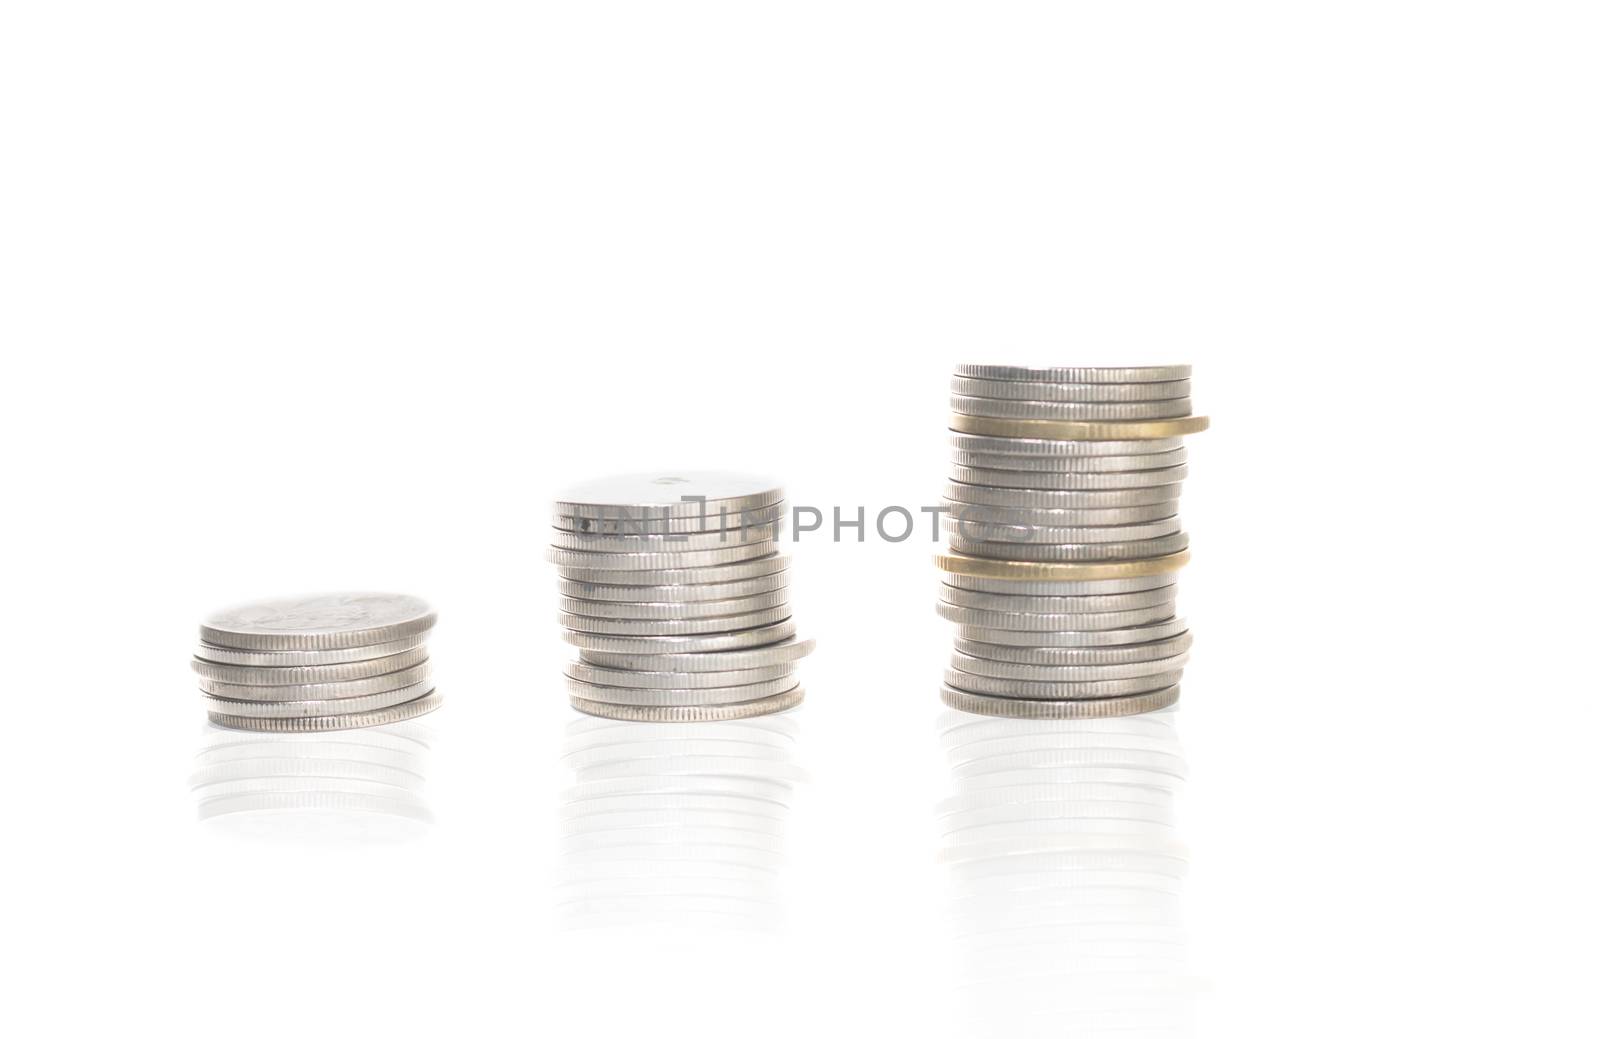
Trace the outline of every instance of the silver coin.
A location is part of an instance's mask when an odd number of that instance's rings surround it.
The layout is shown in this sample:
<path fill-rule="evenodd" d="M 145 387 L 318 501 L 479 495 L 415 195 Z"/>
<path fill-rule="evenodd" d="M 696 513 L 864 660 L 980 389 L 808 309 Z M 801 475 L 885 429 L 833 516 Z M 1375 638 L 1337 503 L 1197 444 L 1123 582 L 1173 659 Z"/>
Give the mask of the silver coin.
<path fill-rule="evenodd" d="M 793 662 L 739 670 L 696 672 L 642 671 L 600 666 L 579 661 L 569 661 L 565 669 L 567 677 L 599 686 L 645 689 L 709 689 L 777 681 L 797 674 Z"/>
<path fill-rule="evenodd" d="M 428 713 L 440 706 L 443 698 L 435 691 L 429 691 L 424 695 L 405 703 L 382 709 L 328 716 L 276 718 L 250 718 L 211 712 L 207 717 L 212 724 L 228 728 L 255 732 L 288 733 L 324 732 L 391 724 L 409 720 Z"/>
<path fill-rule="evenodd" d="M 1142 421 L 1185 417 L 1192 414 L 1192 401 L 1187 397 L 1171 400 L 1159 400 L 1123 403 L 1083 403 L 1007 400 L 1001 400 L 952 394 L 950 398 L 950 409 L 957 414 L 998 419 L 1037 419 L 1063 421 Z"/>
<path fill-rule="evenodd" d="M 218 664 L 198 658 L 191 661 L 191 667 L 201 678 L 240 685 L 300 685 L 347 681 L 375 677 L 409 668 L 428 659 L 427 647 L 419 646 L 401 653 L 375 659 L 342 663 L 295 667 L 255 667 Z"/>
<path fill-rule="evenodd" d="M 1176 515 L 1147 523 L 1083 527 L 1059 527 L 1028 524 L 1000 525 L 977 522 L 964 513 L 959 517 L 941 516 L 941 528 L 948 534 L 955 534 L 972 541 L 996 541 L 1017 544 L 1090 544 L 1108 542 L 1138 541 L 1180 533 L 1183 522 Z"/>
<path fill-rule="evenodd" d="M 741 719 L 774 713 L 792 708 L 804 700 L 804 690 L 797 686 L 790 690 L 773 696 L 746 702 L 698 706 L 639 706 L 601 703 L 574 696 L 570 698 L 571 705 L 579 711 L 598 717 L 629 721 L 654 722 L 697 722 Z"/>
<path fill-rule="evenodd" d="M 942 574 L 944 585 L 955 588 L 1008 595 L 1073 596 L 1114 595 L 1147 591 L 1175 586 L 1177 581 L 1176 571 L 1150 576 L 1092 581 L 1021 581 L 1002 578 L 979 577 L 950 573 Z"/>
<path fill-rule="evenodd" d="M 785 693 L 797 687 L 800 679 L 793 675 L 780 679 L 735 686 L 660 688 L 641 688 L 598 685 L 568 678 L 569 694 L 585 700 L 610 704 L 640 706 L 680 707 L 714 705 L 747 702 Z"/>
<path fill-rule="evenodd" d="M 208 712 L 235 717 L 267 718 L 316 717 L 379 710 L 399 705 L 424 695 L 433 687 L 430 679 L 415 684 L 366 695 L 333 699 L 277 700 L 269 701 L 232 699 L 207 694 L 202 696 Z"/>
<path fill-rule="evenodd" d="M 945 496 L 953 502 L 1013 508 L 1056 509 L 1120 509 L 1175 501 L 1180 499 L 1182 484 L 1176 483 L 1137 489 L 1097 491 L 1061 491 L 983 487 L 954 482 L 947 485 Z"/>
<path fill-rule="evenodd" d="M 788 619 L 792 614 L 791 607 L 784 605 L 779 607 L 747 613 L 701 618 L 673 620 L 650 620 L 605 618 L 566 613 L 560 616 L 561 622 L 569 631 L 635 637 L 720 634 L 742 631 L 772 625 Z"/>
<path fill-rule="evenodd" d="M 601 618 L 641 620 L 685 620 L 727 616 L 781 607 L 788 602 L 787 589 L 736 598 L 682 602 L 615 602 L 563 597 L 559 603 L 561 612 Z"/>
<path fill-rule="evenodd" d="M 200 627 L 201 642 L 240 650 L 314 650 L 339 649 L 389 642 L 431 630 L 437 617 L 427 604 L 414 596 L 377 593 L 347 593 L 260 601 L 223 610 L 211 616 Z"/>
<path fill-rule="evenodd" d="M 1119 561 L 1160 557 L 1181 551 L 1189 545 L 1188 533 L 1180 533 L 1137 541 L 1082 544 L 1015 543 L 988 541 L 975 541 L 953 534 L 947 538 L 947 545 L 953 551 L 989 559 L 1047 562 L 1080 562 Z"/>
<path fill-rule="evenodd" d="M 1186 630 L 1165 637 L 1122 645 L 1091 647 L 1029 647 L 997 644 L 989 642 L 962 638 L 955 639 L 955 650 L 964 656 L 1014 664 L 1042 666 L 1081 665 L 1109 665 L 1154 660 L 1186 653 L 1192 646 L 1192 634 Z"/>
<path fill-rule="evenodd" d="M 954 374 L 958 377 L 1008 381 L 1035 381 L 1057 383 L 1087 383 L 1091 384 L 1122 383 L 1167 382 L 1190 379 L 1192 373 L 1190 365 L 1180 365 L 1117 367 L 1036 367 L 963 364 L 956 367 Z"/>
<path fill-rule="evenodd" d="M 351 698 L 385 692 L 423 682 L 431 673 L 431 664 L 425 660 L 420 663 L 395 671 L 371 677 L 346 681 L 281 685 L 258 685 L 233 683 L 201 678 L 198 683 L 202 691 L 210 695 L 231 700 L 248 700 L 260 702 L 278 702 Z"/>
<path fill-rule="evenodd" d="M 1178 685 L 1163 689 L 1129 696 L 1083 701 L 1043 701 L 1005 698 L 968 693 L 946 686 L 941 686 L 941 698 L 947 706 L 970 713 L 998 717 L 1041 719 L 1084 719 L 1126 716 L 1163 709 L 1177 702 L 1181 693 Z"/>
<path fill-rule="evenodd" d="M 1187 462 L 1187 448 L 1179 448 L 1173 451 L 1132 455 L 1025 455 L 952 450 L 952 463 L 969 468 L 1035 472 L 1087 473 L 1116 473 L 1168 468 Z"/>
<path fill-rule="evenodd" d="M 623 475 L 592 480 L 569 488 L 556 501 L 556 512 L 563 515 L 603 518 L 617 515 L 618 508 L 647 509 L 662 517 L 698 516 L 705 512 L 754 510 L 775 504 L 783 498 L 782 489 L 775 482 L 763 477 L 711 471 L 674 471 Z"/>
<path fill-rule="evenodd" d="M 787 571 L 781 571 L 767 576 L 719 584 L 685 585 L 615 585 L 563 580 L 558 583 L 562 597 L 590 603 L 641 604 L 688 604 L 738 599 L 777 593 L 785 593 L 789 583 Z M 594 612 L 575 610 L 571 612 Z"/>
<path fill-rule="evenodd" d="M 1096 632 L 1137 626 L 1167 620 L 1174 615 L 1175 605 L 1170 603 L 1134 610 L 1098 613 L 1006 613 L 955 606 L 941 600 L 936 606 L 939 615 L 952 623 L 969 627 L 1001 629 L 1014 632 Z"/>
<path fill-rule="evenodd" d="M 1009 613 L 1069 614 L 1135 610 L 1171 604 L 1176 599 L 1177 589 L 1175 584 L 1144 591 L 1105 595 L 1056 595 L 1050 596 L 980 592 L 953 587 L 946 584 L 941 590 L 941 600 L 953 606 Z"/>
<path fill-rule="evenodd" d="M 776 525 L 764 525 L 696 533 L 635 535 L 629 534 L 578 534 L 555 530 L 551 533 L 551 543 L 554 548 L 594 553 L 645 554 L 677 553 L 765 544 L 769 546 L 780 537 L 780 531 Z"/>
<path fill-rule="evenodd" d="M 1148 660 L 1111 664 L 1032 665 L 1013 663 L 972 656 L 958 651 L 952 655 L 952 669 L 967 674 L 992 678 L 1045 683 L 1065 683 L 1107 681 L 1144 677 L 1182 670 L 1190 659 L 1186 652 Z M 953 681 L 956 687 L 979 692 L 984 691 Z"/>
<path fill-rule="evenodd" d="M 945 675 L 945 685 L 964 692 L 1018 699 L 1041 700 L 1091 700 L 1148 692 L 1176 685 L 1182 678 L 1182 670 L 1124 679 L 1057 683 L 1020 681 L 972 674 L 949 668 Z"/>
<path fill-rule="evenodd" d="M 691 636 L 620 637 L 567 630 L 562 636 L 567 642 L 587 652 L 631 655 L 659 655 L 712 653 L 728 650 L 754 648 L 780 642 L 793 636 L 797 627 L 791 619 L 734 633 Z M 665 663 L 654 669 L 670 669 Z"/>
<path fill-rule="evenodd" d="M 787 569 L 789 558 L 781 553 L 752 560 L 708 566 L 681 566 L 633 570 L 596 569 L 579 566 L 557 566 L 559 576 L 569 581 L 610 586 L 623 585 L 639 586 L 720 585 L 778 574 Z M 660 595 L 659 591 L 652 589 L 652 598 Z"/>
<path fill-rule="evenodd" d="M 1181 483 L 1188 475 L 1187 465 L 1137 471 L 1088 473 L 976 468 L 952 464 L 950 478 L 958 483 L 986 487 L 1024 488 L 1065 491 L 1114 490 L 1151 487 Z"/>
<path fill-rule="evenodd" d="M 1043 458 L 1135 457 L 1150 454 L 1162 454 L 1185 448 L 1183 438 L 1175 437 L 1112 441 L 1061 440 L 983 435 L 952 431 L 949 439 L 953 450 L 960 452 Z"/>
<path fill-rule="evenodd" d="M 649 552 L 627 553 L 597 552 L 551 548 L 547 550 L 547 560 L 560 567 L 604 572 L 707 568 L 724 564 L 755 560 L 776 554 L 776 543 L 771 540 L 752 544 L 679 552 Z"/>
<path fill-rule="evenodd" d="M 810 654 L 816 648 L 814 639 L 796 639 L 791 637 L 771 644 L 740 649 L 716 651 L 682 650 L 666 654 L 630 650 L 580 649 L 580 661 L 593 666 L 648 672 L 706 673 L 757 669 L 792 663 Z"/>
<path fill-rule="evenodd" d="M 1148 505 L 1113 508 L 1060 509 L 1013 506 L 981 505 L 944 499 L 942 503 L 948 516 L 957 521 L 975 522 L 999 526 L 1029 526 L 1045 528 L 1074 528 L 1130 525 L 1168 519 L 1179 514 L 1179 502 L 1174 500 Z"/>
<path fill-rule="evenodd" d="M 1037 647 L 1101 647 L 1133 644 L 1165 639 L 1188 630 L 1187 621 L 1180 617 L 1131 627 L 1088 631 L 1034 631 L 963 625 L 957 625 L 956 633 L 959 638 L 998 645 Z"/>
<path fill-rule="evenodd" d="M 197 659 L 216 664 L 246 667 L 309 667 L 372 660 L 404 653 L 423 645 L 426 638 L 426 632 L 393 641 L 340 649 L 263 651 L 239 650 L 201 642 L 195 653 Z"/>
<path fill-rule="evenodd" d="M 1187 379 L 1162 382 L 1120 383 L 1081 383 L 984 379 L 970 378 L 957 375 L 952 377 L 951 392 L 962 396 L 1009 400 L 1082 403 L 1115 403 L 1181 399 L 1191 395 L 1192 383 Z"/>
<path fill-rule="evenodd" d="M 558 507 L 552 518 L 552 524 L 556 529 L 574 533 L 597 534 L 645 534 L 698 533 L 784 522 L 788 517 L 787 502 L 780 502 L 758 509 L 739 511 L 719 510 L 708 505 L 704 512 L 688 516 L 662 516 L 649 509 L 618 508 L 604 516 L 575 516 L 562 513 Z"/>

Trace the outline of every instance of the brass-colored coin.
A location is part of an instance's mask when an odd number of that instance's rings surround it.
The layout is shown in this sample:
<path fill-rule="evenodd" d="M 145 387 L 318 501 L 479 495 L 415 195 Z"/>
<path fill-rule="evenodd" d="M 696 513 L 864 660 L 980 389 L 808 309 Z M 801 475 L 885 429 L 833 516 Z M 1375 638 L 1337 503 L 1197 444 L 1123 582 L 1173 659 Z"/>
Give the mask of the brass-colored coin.
<path fill-rule="evenodd" d="M 1028 581 L 1095 581 L 1147 576 L 1171 572 L 1179 569 L 1189 561 L 1190 553 L 1186 549 L 1169 555 L 1150 558 L 1112 562 L 1078 563 L 982 559 L 957 553 L 944 553 L 935 557 L 936 566 L 945 572 L 967 576 Z"/>
<path fill-rule="evenodd" d="M 1201 432 L 1209 427 L 1209 417 L 1202 416 L 1136 421 L 1088 421 L 992 418 L 959 414 L 951 414 L 949 428 L 957 432 L 977 435 L 1051 440 L 1132 440 L 1175 437 Z"/>

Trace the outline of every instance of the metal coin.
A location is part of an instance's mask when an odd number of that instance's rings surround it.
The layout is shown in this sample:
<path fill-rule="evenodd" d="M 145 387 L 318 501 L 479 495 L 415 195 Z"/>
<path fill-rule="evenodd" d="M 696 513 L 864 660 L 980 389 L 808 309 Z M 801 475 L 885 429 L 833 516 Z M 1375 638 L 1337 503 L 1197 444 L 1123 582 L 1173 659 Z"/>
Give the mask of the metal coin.
<path fill-rule="evenodd" d="M 778 539 L 780 532 L 776 525 L 764 525 L 695 533 L 655 534 L 638 535 L 626 534 L 579 534 L 556 530 L 552 532 L 551 543 L 554 548 L 600 553 L 639 554 L 677 553 L 772 543 Z"/>
<path fill-rule="evenodd" d="M 675 471 L 633 474 L 591 480 L 571 487 L 556 502 L 556 513 L 578 517 L 616 517 L 618 509 L 649 510 L 662 517 L 698 516 L 706 512 L 755 510 L 775 504 L 783 498 L 782 489 L 773 481 L 758 476 L 706 471 Z"/>
<path fill-rule="evenodd" d="M 558 566 L 597 571 L 655 570 L 664 569 L 692 569 L 753 560 L 776 554 L 775 542 L 765 541 L 758 543 L 690 551 L 618 553 L 551 548 L 547 550 L 547 559 Z"/>
<path fill-rule="evenodd" d="M 1029 632 L 1095 632 L 1136 626 L 1169 619 L 1175 614 L 1175 605 L 1170 603 L 1134 610 L 1099 613 L 1076 613 L 1064 614 L 1019 612 L 1007 613 L 954 606 L 941 600 L 935 607 L 942 618 L 962 626 Z"/>
<path fill-rule="evenodd" d="M 1144 591 L 1105 595 L 1041 595 L 979 592 L 948 586 L 941 588 L 941 599 L 952 606 L 995 611 L 1005 613 L 1026 613 L 1063 614 L 1122 611 L 1147 608 L 1173 603 L 1178 592 L 1175 584 Z"/>
<path fill-rule="evenodd" d="M 945 553 L 935 557 L 935 565 L 945 572 L 975 577 L 1031 581 L 1100 581 L 1142 577 L 1176 571 L 1189 561 L 1189 552 L 1185 550 L 1167 556 L 1111 562 L 1047 562 L 989 559 L 956 553 Z"/>
<path fill-rule="evenodd" d="M 217 612 L 200 626 L 201 642 L 241 650 L 313 650 L 336 649 L 390 642 L 432 629 L 437 617 L 427 604 L 414 596 L 376 593 L 348 593 L 259 601 Z"/>
<path fill-rule="evenodd" d="M 424 645 L 426 632 L 393 641 L 340 649 L 263 651 L 239 650 L 201 642 L 195 653 L 197 659 L 216 664 L 251 667 L 308 667 L 370 660 L 396 655 Z"/>
<path fill-rule="evenodd" d="M 1036 367 L 964 364 L 956 366 L 955 377 L 1010 381 L 1035 381 L 1057 383 L 1117 384 L 1122 383 L 1167 382 L 1189 379 L 1192 373 L 1189 365 L 1101 367 Z"/>
<path fill-rule="evenodd" d="M 661 655 L 653 651 L 586 649 L 580 650 L 580 658 L 583 663 L 595 666 L 649 672 L 707 673 L 757 669 L 792 663 L 810 654 L 815 649 L 815 639 L 798 640 L 791 637 L 768 645 L 725 651 L 678 651 L 674 654 Z"/>
<path fill-rule="evenodd" d="M 1004 506 L 982 505 L 944 499 L 943 503 L 953 519 L 1003 526 L 1028 525 L 1038 527 L 1069 528 L 1125 525 L 1152 522 L 1173 517 L 1179 514 L 1179 503 L 1176 499 L 1149 505 L 1118 508 L 1059 509 L 1020 506 Z"/>
<path fill-rule="evenodd" d="M 1161 454 L 1183 449 L 1185 443 L 1179 437 L 1114 441 L 1101 440 L 1087 441 L 998 436 L 950 432 L 952 450 L 971 453 L 1046 458 L 1132 457 L 1149 454 Z"/>
<path fill-rule="evenodd" d="M 969 540 L 986 542 L 995 541 L 1017 544 L 1087 544 L 1109 542 L 1145 540 L 1181 532 L 1181 518 L 1174 516 L 1147 523 L 1080 527 L 1043 526 L 1031 524 L 997 525 L 974 521 L 964 511 L 960 517 L 946 516 L 941 518 L 941 527 L 946 533 L 958 535 Z"/>
<path fill-rule="evenodd" d="M 796 625 L 791 619 L 744 631 L 723 634 L 688 636 L 621 637 L 574 631 L 566 631 L 562 637 L 569 643 L 591 653 L 638 655 L 700 654 L 759 647 L 783 641 L 795 635 Z M 665 662 L 653 669 L 676 669 Z"/>
<path fill-rule="evenodd" d="M 1001 679 L 1047 683 L 1063 683 L 1109 681 L 1158 675 L 1181 670 L 1188 663 L 1188 653 L 1180 653 L 1165 657 L 1113 664 L 1031 665 L 992 660 L 957 652 L 952 656 L 952 667 L 957 671 L 972 675 Z M 951 682 L 957 687 L 979 692 L 985 691 L 957 682 Z"/>
<path fill-rule="evenodd" d="M 1135 421 L 1091 421 L 992 418 L 957 413 L 949 418 L 950 428 L 955 432 L 997 437 L 1053 440 L 1102 441 L 1117 441 L 1179 437 L 1200 432 L 1209 427 L 1209 418 L 1201 416 Z"/>
<path fill-rule="evenodd" d="M 639 706 L 601 703 L 572 696 L 570 702 L 574 708 L 586 714 L 618 720 L 650 722 L 695 722 L 742 719 L 774 713 L 792 708 L 804 700 L 804 690 L 798 686 L 777 695 L 742 703 L 696 706 Z"/>
<path fill-rule="evenodd" d="M 343 699 L 381 693 L 423 682 L 431 674 L 431 664 L 425 660 L 413 666 L 367 678 L 345 681 L 283 685 L 258 685 L 233 683 L 201 678 L 198 685 L 206 694 L 231 700 L 248 700 L 260 702 L 276 702 Z"/>
<path fill-rule="evenodd" d="M 952 450 L 952 460 L 955 464 L 971 468 L 1035 472 L 1089 473 L 1115 473 L 1167 468 L 1186 463 L 1187 448 L 1173 450 L 1155 453 L 1120 455 L 1030 455 Z"/>
<path fill-rule="evenodd" d="M 947 539 L 948 548 L 956 552 L 997 560 L 1016 560 L 1046 562 L 1086 562 L 1142 559 L 1165 556 L 1188 548 L 1189 534 L 1181 532 L 1166 536 L 1126 542 L 1110 542 L 1086 544 L 1024 543 L 986 541 L 974 541 L 953 533 Z"/>
<path fill-rule="evenodd" d="M 559 576 L 569 581 L 589 584 L 642 586 L 721 585 L 782 573 L 788 566 L 789 558 L 781 553 L 752 560 L 708 566 L 681 565 L 674 567 L 628 570 L 599 569 L 580 566 L 557 566 Z M 652 599 L 657 598 L 660 592 L 652 590 Z"/>
<path fill-rule="evenodd" d="M 405 703 L 382 709 L 330 716 L 279 718 L 248 718 L 213 712 L 207 715 L 211 723 L 228 728 L 257 732 L 286 733 L 324 732 L 390 724 L 409 720 L 428 713 L 440 706 L 442 698 L 435 690 Z"/>
<path fill-rule="evenodd" d="M 650 688 L 603 686 L 568 678 L 570 695 L 586 700 L 617 705 L 677 707 L 716 705 L 747 702 L 781 694 L 797 688 L 799 677 L 791 675 L 781 679 L 735 686 L 706 687 Z"/>
<path fill-rule="evenodd" d="M 776 681 L 794 676 L 796 668 L 793 662 L 739 670 L 696 672 L 641 671 L 601 666 L 572 660 L 566 666 L 567 677 L 599 686 L 645 689 L 709 689 Z"/>
<path fill-rule="evenodd" d="M 1187 398 L 1191 392 L 1191 381 L 1187 379 L 1160 382 L 1112 383 L 1051 382 L 969 378 L 957 375 L 952 378 L 951 392 L 965 396 L 994 399 L 1088 403 L 1130 402 Z"/>
<path fill-rule="evenodd" d="M 1044 701 L 1011 699 L 967 693 L 947 686 L 941 687 L 941 698 L 947 706 L 970 713 L 998 717 L 1041 719 L 1082 719 L 1118 717 L 1164 709 L 1177 702 L 1180 694 L 1179 686 L 1174 685 L 1165 689 L 1123 697 L 1081 701 Z"/>
<path fill-rule="evenodd" d="M 355 662 L 295 667 L 255 667 L 218 664 L 198 658 L 191 661 L 191 667 L 201 678 L 241 685 L 299 685 L 347 681 L 373 677 L 399 671 L 427 661 L 427 648 L 420 646 L 391 656 Z"/>
<path fill-rule="evenodd" d="M 1092 700 L 1147 692 L 1170 687 L 1181 681 L 1182 670 L 1125 679 L 1060 683 L 1020 681 L 982 676 L 951 669 L 945 673 L 945 685 L 965 692 L 1019 699 L 1042 700 Z"/>
<path fill-rule="evenodd" d="M 696 619 L 734 615 L 779 607 L 788 602 L 787 590 L 781 589 L 775 592 L 735 598 L 685 602 L 624 602 L 602 601 L 565 597 L 560 600 L 560 609 L 565 613 L 604 618 L 640 620 L 667 620 Z"/>
<path fill-rule="evenodd" d="M 424 695 L 433 688 L 430 680 L 368 695 L 333 699 L 311 699 L 287 701 L 269 701 L 243 700 L 203 695 L 208 712 L 235 717 L 267 718 L 316 717 L 379 710 L 399 705 Z"/>
<path fill-rule="evenodd" d="M 942 579 L 946 587 L 1011 596 L 1053 596 L 1057 597 L 1115 595 L 1174 588 L 1178 579 L 1175 571 L 1118 580 L 1084 581 L 1077 580 L 1059 581 L 1026 581 L 967 576 L 957 573 L 947 573 Z"/>
<path fill-rule="evenodd" d="M 708 505 L 706 511 L 689 516 L 662 516 L 649 509 L 619 508 L 603 516 L 574 516 L 563 513 L 558 506 L 552 517 L 552 525 L 557 529 L 574 533 L 597 534 L 647 534 L 696 533 L 770 524 L 784 521 L 788 515 L 786 502 L 780 502 L 758 509 L 742 511 L 721 511 Z"/>
<path fill-rule="evenodd" d="M 1181 493 L 1181 483 L 1134 489 L 1093 491 L 1060 491 L 976 486 L 953 481 L 946 487 L 946 498 L 967 504 L 1006 507 L 1078 509 L 1113 508 L 1148 505 L 1179 500 Z"/>
<path fill-rule="evenodd" d="M 788 619 L 792 614 L 790 606 L 784 606 L 748 613 L 701 618 L 674 620 L 649 620 L 604 618 L 565 613 L 559 618 L 568 631 L 636 637 L 718 634 L 742 631 L 774 624 Z"/>
<path fill-rule="evenodd" d="M 1188 475 L 1187 465 L 1137 471 L 1088 473 L 976 468 L 954 464 L 951 468 L 951 479 L 961 484 L 1001 488 L 1020 488 L 1067 491 L 1112 490 L 1153 487 L 1181 483 Z"/>
<path fill-rule="evenodd" d="M 780 571 L 763 577 L 717 584 L 687 585 L 618 585 L 583 582 L 562 579 L 559 583 L 559 591 L 563 597 L 591 603 L 642 604 L 685 604 L 744 598 L 773 593 L 784 593 L 789 583 L 787 571 Z M 571 612 L 594 612 L 575 610 Z"/>
<path fill-rule="evenodd" d="M 961 415 L 1006 419 L 1033 419 L 1079 421 L 1134 421 L 1157 420 L 1186 417 L 1192 413 L 1192 401 L 1187 397 L 1171 400 L 1157 400 L 1123 403 L 1082 403 L 993 399 L 952 394 L 950 398 L 951 411 Z"/>
<path fill-rule="evenodd" d="M 1023 647 L 1045 647 L 1082 648 L 1127 645 L 1165 639 L 1188 631 L 1187 621 L 1181 618 L 1172 618 L 1138 626 L 1090 631 L 1030 631 L 961 625 L 957 626 L 957 636 L 962 639 L 993 644 Z"/>
<path fill-rule="evenodd" d="M 1174 656 L 1188 651 L 1192 644 L 1192 634 L 1186 630 L 1176 634 L 1146 642 L 1104 647 L 1017 647 L 961 638 L 955 640 L 955 651 L 967 657 L 1024 665 L 1041 666 L 1084 665 L 1107 665 L 1148 661 Z"/>

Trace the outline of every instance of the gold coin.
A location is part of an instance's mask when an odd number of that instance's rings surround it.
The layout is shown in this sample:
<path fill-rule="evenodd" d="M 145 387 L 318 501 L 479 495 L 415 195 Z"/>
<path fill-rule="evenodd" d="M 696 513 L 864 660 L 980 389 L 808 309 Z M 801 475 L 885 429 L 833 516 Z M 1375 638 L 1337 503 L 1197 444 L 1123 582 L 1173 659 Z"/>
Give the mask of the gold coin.
<path fill-rule="evenodd" d="M 1048 440 L 1142 440 L 1174 437 L 1200 432 L 1209 427 L 1209 418 L 1205 416 L 1139 421 L 1083 421 L 993 418 L 958 414 L 951 414 L 950 428 L 957 432 L 975 435 Z"/>
<path fill-rule="evenodd" d="M 941 554 L 935 557 L 936 566 L 945 572 L 974 577 L 1026 581 L 1088 581 L 1111 580 L 1155 575 L 1175 571 L 1186 565 L 1190 558 L 1188 549 L 1171 554 L 1152 558 L 1098 563 L 1041 562 L 988 559 L 954 553 Z"/>

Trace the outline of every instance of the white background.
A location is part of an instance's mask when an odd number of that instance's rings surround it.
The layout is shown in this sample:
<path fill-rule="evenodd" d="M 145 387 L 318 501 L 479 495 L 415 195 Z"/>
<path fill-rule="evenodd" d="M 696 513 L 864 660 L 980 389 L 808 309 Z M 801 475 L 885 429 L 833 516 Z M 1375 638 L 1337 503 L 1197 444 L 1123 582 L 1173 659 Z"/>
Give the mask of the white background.
<path fill-rule="evenodd" d="M 1582 4 L 318 3 L 6 3 L 0 17 L 0 326 L 5 504 L 5 1020 L 17 1036 L 148 1027 L 160 1034 L 969 1035 L 1008 1027 L 966 999 L 935 805 L 953 790 L 936 689 L 948 652 L 928 542 L 795 545 L 798 620 L 818 640 L 789 758 L 809 776 L 777 817 L 783 840 L 773 932 L 573 920 L 561 906 L 573 863 L 558 813 L 573 780 L 552 570 L 542 560 L 549 498 L 568 480 L 661 466 L 758 470 L 781 478 L 797 504 L 930 504 L 942 487 L 948 370 L 956 362 L 1194 363 L 1196 403 L 1215 428 L 1193 439 L 1184 514 L 1195 545 L 1181 600 L 1198 636 L 1175 726 L 1189 768 L 1175 832 L 1187 848 L 1176 972 L 1190 998 L 1163 1025 L 1207 1035 L 1593 1034 L 1596 681 L 1592 664 L 1597 201 L 1595 24 Z M 441 611 L 433 653 L 445 708 L 426 719 L 426 803 L 435 821 L 377 842 L 200 824 L 188 780 L 208 736 L 186 661 L 200 616 L 239 599 L 347 587 L 415 592 Z M 1062 1014 L 1082 1011 L 1094 979 L 1054 988 Z"/>

